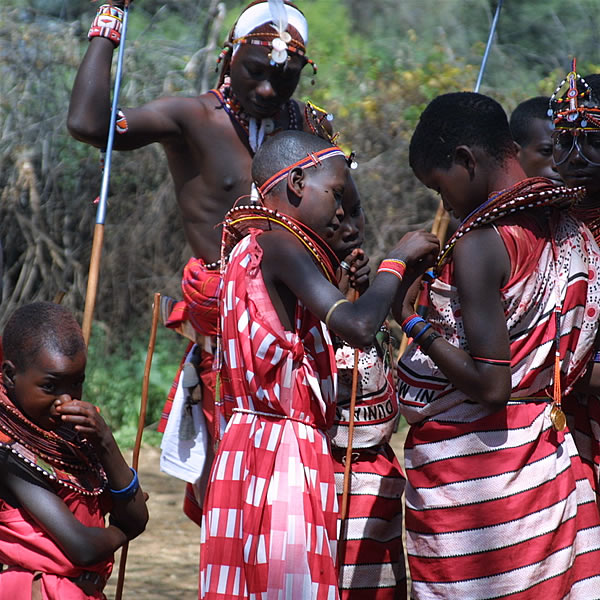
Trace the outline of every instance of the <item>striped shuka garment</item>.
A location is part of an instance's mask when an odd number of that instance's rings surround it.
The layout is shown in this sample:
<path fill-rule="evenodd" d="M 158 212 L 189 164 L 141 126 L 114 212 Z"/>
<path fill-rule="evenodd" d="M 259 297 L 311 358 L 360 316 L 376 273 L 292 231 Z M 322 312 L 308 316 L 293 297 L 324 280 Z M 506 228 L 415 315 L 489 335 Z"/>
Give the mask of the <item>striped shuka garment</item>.
<path fill-rule="evenodd" d="M 398 404 L 389 362 L 382 358 L 377 348 L 373 347 L 359 351 L 357 392 L 352 447 L 352 461 L 347 512 L 340 535 L 340 593 L 343 600 L 398 600 L 406 598 L 406 575 L 402 539 L 402 495 L 404 491 L 405 479 L 397 459 L 389 443 L 398 419 Z M 339 386 L 335 424 L 330 432 L 339 505 L 342 501 L 346 452 L 348 441 L 349 412 L 354 364 L 354 349 L 344 344 L 336 353 Z"/>
<path fill-rule="evenodd" d="M 336 561 L 338 509 L 333 468 L 326 431 L 332 424 L 335 411 L 336 375 L 334 352 L 326 327 L 299 302 L 296 309 L 296 332 L 284 329 L 272 304 L 261 273 L 262 250 L 257 242 L 258 230 L 252 230 L 233 250 L 224 275 L 221 302 L 223 364 L 221 371 L 223 401 L 235 404 L 235 411 L 228 423 L 214 462 L 204 506 L 201 553 L 200 597 L 215 600 L 288 598 L 292 600 L 334 600 L 338 598 Z"/>
<path fill-rule="evenodd" d="M 579 392 L 574 392 L 564 399 L 563 403 L 569 427 L 571 431 L 584 468 L 596 495 L 597 502 L 600 509 L 600 396 Z M 572 213 L 589 227 L 595 238 L 596 242 L 600 244 L 600 230 L 598 221 L 599 209 L 579 207 L 572 209 Z M 592 362 L 600 362 L 600 352 L 597 347 Z M 594 307 L 596 318 L 600 317 L 600 307 Z"/>
<path fill-rule="evenodd" d="M 561 374 L 564 388 L 567 393 L 588 362 L 597 328 L 597 309 L 600 291 L 598 276 L 600 252 L 585 227 L 566 213 L 554 213 L 550 220 L 523 214 L 497 221 L 495 226 L 505 244 L 511 260 L 510 282 L 501 290 L 511 345 L 512 395 L 506 407 L 496 412 L 454 388 L 434 362 L 413 343 L 399 363 L 400 410 L 411 425 L 405 446 L 407 547 L 414 599 L 450 598 L 583 599 L 597 598 L 600 593 L 600 516 L 569 429 L 557 433 L 550 424 L 550 402 L 545 391 L 553 380 L 555 322 L 552 311 L 561 303 L 560 336 Z M 429 295 L 429 321 L 451 344 L 467 349 L 456 288 L 452 284 L 452 263 L 448 263 L 432 286 Z M 556 259 L 550 240 L 556 239 Z"/>

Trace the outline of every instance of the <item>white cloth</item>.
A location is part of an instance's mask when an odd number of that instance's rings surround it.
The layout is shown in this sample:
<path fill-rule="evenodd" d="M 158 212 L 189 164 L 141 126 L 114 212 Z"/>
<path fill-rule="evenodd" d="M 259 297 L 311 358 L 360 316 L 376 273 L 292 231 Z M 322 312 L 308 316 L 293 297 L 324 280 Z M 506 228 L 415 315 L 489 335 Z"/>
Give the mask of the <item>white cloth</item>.
<path fill-rule="evenodd" d="M 210 442 L 209 433 L 200 402 L 192 406 L 192 416 L 196 433 L 195 437 L 189 440 L 179 440 L 179 431 L 185 406 L 185 391 L 182 385 L 183 371 L 179 379 L 178 385 L 161 444 L 160 468 L 163 472 L 192 484 L 199 483 L 201 479 L 206 479 L 212 463 L 212 450 L 209 446 Z M 192 350 L 185 359 L 188 360 Z"/>
<path fill-rule="evenodd" d="M 234 31 L 234 39 L 244 37 L 255 29 L 266 23 L 272 22 L 272 17 L 268 2 L 265 2 L 251 6 L 241 14 L 236 24 Z M 288 17 L 288 24 L 293 26 L 299 33 L 305 45 L 308 43 L 308 25 L 305 17 L 299 10 L 289 5 L 285 5 L 286 12 Z"/>

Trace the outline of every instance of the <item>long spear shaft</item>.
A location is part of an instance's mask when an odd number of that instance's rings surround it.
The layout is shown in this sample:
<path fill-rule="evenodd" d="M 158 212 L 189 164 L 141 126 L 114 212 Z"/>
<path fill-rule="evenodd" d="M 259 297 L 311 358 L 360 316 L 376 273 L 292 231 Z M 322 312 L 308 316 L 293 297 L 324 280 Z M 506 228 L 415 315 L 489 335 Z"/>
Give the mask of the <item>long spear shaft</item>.
<path fill-rule="evenodd" d="M 493 20 L 491 26 L 487 42 L 486 47 L 482 60 L 477 80 L 473 91 L 477 93 L 479 91 L 481 83 L 487 62 L 493 39 L 497 26 L 501 9 L 503 4 L 503 0 L 499 0 Z"/>
<path fill-rule="evenodd" d="M 110 118 L 102 181 L 96 216 L 89 270 L 82 328 L 85 343 L 89 346 L 93 316 L 97 294 L 100 263 L 104 234 L 104 226 L 106 217 L 107 201 L 110 180 L 112 156 L 120 90 L 129 10 L 129 2 L 125 2 L 118 56 L 113 95 L 112 108 Z"/>

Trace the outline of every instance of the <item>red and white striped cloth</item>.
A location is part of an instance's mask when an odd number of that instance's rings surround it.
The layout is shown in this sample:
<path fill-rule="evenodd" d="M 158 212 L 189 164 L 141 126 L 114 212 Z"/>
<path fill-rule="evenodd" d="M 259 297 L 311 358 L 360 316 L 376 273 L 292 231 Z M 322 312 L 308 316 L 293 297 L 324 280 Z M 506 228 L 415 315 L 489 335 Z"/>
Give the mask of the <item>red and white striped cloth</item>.
<path fill-rule="evenodd" d="M 493 411 L 456 390 L 429 357 L 412 344 L 398 365 L 400 409 L 412 425 L 405 444 L 407 549 L 415 599 L 464 598 L 471 600 L 509 597 L 513 599 L 565 598 L 586 600 L 600 596 L 600 518 L 593 493 L 568 429 L 561 433 L 555 432 L 549 418 L 550 406 L 544 390 L 552 383 L 555 326 L 552 312 L 559 298 L 562 303 L 561 334 L 562 378 L 567 391 L 587 365 L 598 325 L 600 252 L 587 230 L 564 212 L 554 214 L 549 222 L 522 215 L 498 221 L 495 226 L 509 251 L 512 270 L 509 283 L 501 290 L 511 345 L 512 399 L 504 409 Z M 456 288 L 452 284 L 451 262 L 430 288 L 429 321 L 450 343 L 467 349 Z M 557 241 L 557 260 L 553 256 L 550 235 Z M 523 399 L 532 396 L 539 396 L 539 402 Z"/>
<path fill-rule="evenodd" d="M 405 485 L 405 477 L 389 443 L 398 417 L 398 404 L 387 354 L 373 346 L 358 353 L 358 374 L 354 428 L 352 444 L 352 460 L 346 518 L 343 523 L 340 538 L 340 593 L 342 600 L 401 600 L 406 598 L 406 574 L 402 538 L 402 496 Z M 344 345 L 336 351 L 339 386 L 335 424 L 330 431 L 338 497 L 341 506 L 344 485 L 345 462 L 348 439 L 349 412 L 354 364 L 354 349 Z"/>
<path fill-rule="evenodd" d="M 200 597 L 215 600 L 284 598 L 294 600 L 334 600 L 338 598 L 336 562 L 338 514 L 334 475 L 326 431 L 332 424 L 335 410 L 336 374 L 333 348 L 326 327 L 301 304 L 297 304 L 295 332 L 285 331 L 272 304 L 261 274 L 262 251 L 256 239 L 260 232 L 253 231 L 234 248 L 224 275 L 221 302 L 223 366 L 221 371 L 223 400 L 236 406 L 236 411 L 229 421 L 215 460 L 205 501 L 202 531 Z"/>

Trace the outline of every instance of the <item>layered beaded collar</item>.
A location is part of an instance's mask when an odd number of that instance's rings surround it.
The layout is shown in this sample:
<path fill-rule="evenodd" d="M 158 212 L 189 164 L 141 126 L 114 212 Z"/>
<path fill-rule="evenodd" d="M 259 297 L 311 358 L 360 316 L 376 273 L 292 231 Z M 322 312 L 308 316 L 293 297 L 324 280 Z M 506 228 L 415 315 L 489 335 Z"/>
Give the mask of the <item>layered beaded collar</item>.
<path fill-rule="evenodd" d="M 578 202 L 585 196 L 585 188 L 575 188 L 557 187 L 550 180 L 540 177 L 526 179 L 512 186 L 490 196 L 487 201 L 482 204 L 463 220 L 461 224 L 442 249 L 437 259 L 437 273 L 448 260 L 454 246 L 459 239 L 470 231 L 517 212 L 545 206 L 555 206 L 568 207 Z"/>
<path fill-rule="evenodd" d="M 261 205 L 247 205 L 232 208 L 225 216 L 223 227 L 221 265 L 225 265 L 226 259 L 236 244 L 246 236 L 251 228 L 263 231 L 270 230 L 274 227 L 280 227 L 288 231 L 301 242 L 325 276 L 332 284 L 337 285 L 336 267 L 339 265 L 339 261 L 330 246 L 318 235 L 302 223 L 287 215 Z"/>
<path fill-rule="evenodd" d="M 37 426 L 26 418 L 10 400 L 0 378 L 0 446 L 8 449 L 18 458 L 51 480 L 61 485 L 84 495 L 97 496 L 103 492 L 107 484 L 107 478 L 89 443 L 83 441 L 75 431 L 65 426 L 55 431 L 47 431 Z"/>

